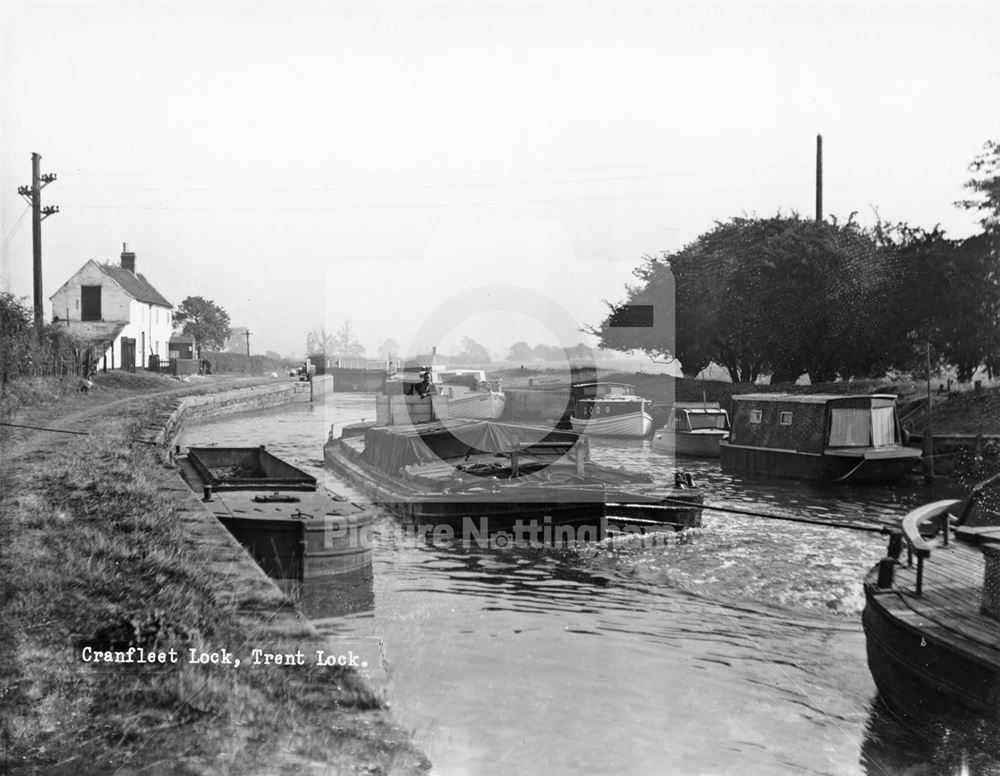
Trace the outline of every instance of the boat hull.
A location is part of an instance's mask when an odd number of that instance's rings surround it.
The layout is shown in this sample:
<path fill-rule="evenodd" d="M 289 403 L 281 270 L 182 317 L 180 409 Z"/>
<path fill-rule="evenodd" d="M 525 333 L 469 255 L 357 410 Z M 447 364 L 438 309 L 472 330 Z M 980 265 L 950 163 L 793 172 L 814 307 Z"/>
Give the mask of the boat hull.
<path fill-rule="evenodd" d="M 721 457 L 720 443 L 728 436 L 728 432 L 714 433 L 673 432 L 666 430 L 657 431 L 652 440 L 652 449 L 657 452 L 672 453 L 676 455 L 709 458 L 717 458 Z"/>
<path fill-rule="evenodd" d="M 910 625 L 891 614 L 882 602 L 884 596 L 895 596 L 896 592 L 879 590 L 876 585 L 877 570 L 872 569 L 865 581 L 866 605 L 862 616 L 869 668 L 882 698 L 895 713 L 902 716 L 920 716 L 939 712 L 956 706 L 995 721 L 1000 721 L 1000 671 L 997 666 L 980 660 L 952 643 L 946 644 L 934 637 L 933 628 Z"/>
<path fill-rule="evenodd" d="M 466 419 L 497 419 L 501 417 L 504 411 L 506 400 L 503 393 L 491 391 L 471 392 L 459 397 L 449 400 L 449 413 L 451 417 Z"/>
<path fill-rule="evenodd" d="M 726 473 L 732 473 L 835 482 L 860 483 L 893 482 L 910 473 L 920 457 L 919 451 L 901 447 L 897 450 L 887 451 L 875 456 L 816 453 L 735 445 L 723 440 L 719 445 L 722 471 Z"/>
<path fill-rule="evenodd" d="M 195 493 L 202 495 L 203 504 L 248 552 L 259 566 L 273 579 L 298 581 L 331 578 L 370 567 L 372 560 L 371 526 L 373 515 L 345 501 L 336 499 L 324 488 L 316 486 L 316 479 L 259 448 L 191 448 L 187 455 L 174 459 L 182 476 Z M 266 463 L 266 471 L 253 469 L 258 461 Z"/>
<path fill-rule="evenodd" d="M 639 411 L 614 415 L 580 418 L 574 415 L 569 421 L 574 432 L 597 436 L 607 436 L 643 438 L 651 432 L 653 423 L 652 415 L 645 411 Z"/>

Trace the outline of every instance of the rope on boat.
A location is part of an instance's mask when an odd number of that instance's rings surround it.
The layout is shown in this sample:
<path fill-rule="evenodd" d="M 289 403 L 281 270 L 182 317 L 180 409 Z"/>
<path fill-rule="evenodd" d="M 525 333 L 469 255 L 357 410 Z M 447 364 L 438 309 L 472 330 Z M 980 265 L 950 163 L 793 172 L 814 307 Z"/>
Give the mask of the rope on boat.
<path fill-rule="evenodd" d="M 87 436 L 91 436 L 90 432 L 51 428 L 5 422 L 0 422 L 0 426 L 5 426 L 9 427 L 66 434 Z M 132 441 L 136 443 L 159 446 L 158 442 L 146 440 L 134 439 Z"/>
<path fill-rule="evenodd" d="M 842 528 L 872 533 L 883 533 L 887 530 L 887 526 L 868 523 L 857 523 L 839 520 L 828 520 L 770 513 L 711 504 L 701 504 L 680 499 L 667 497 L 664 501 L 673 504 L 695 508 L 762 518 L 818 525 L 827 527 Z"/>

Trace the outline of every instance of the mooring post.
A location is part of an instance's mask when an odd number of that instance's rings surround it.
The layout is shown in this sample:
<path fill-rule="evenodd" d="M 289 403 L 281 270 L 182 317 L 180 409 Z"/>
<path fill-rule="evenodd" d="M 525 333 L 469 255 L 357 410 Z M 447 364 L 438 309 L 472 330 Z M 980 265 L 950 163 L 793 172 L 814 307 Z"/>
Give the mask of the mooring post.
<path fill-rule="evenodd" d="M 931 385 L 931 355 L 930 342 L 927 342 L 926 349 L 927 391 L 927 416 L 926 431 L 924 437 L 924 482 L 932 482 L 934 478 L 933 443 L 933 435 L 932 431 L 933 421 L 933 403 Z"/>
<path fill-rule="evenodd" d="M 891 557 L 885 557 L 879 561 L 878 568 L 877 587 L 884 590 L 892 588 L 894 579 L 894 572 L 897 561 Z"/>
<path fill-rule="evenodd" d="M 1000 621 L 1000 548 L 992 544 L 985 543 L 980 547 L 984 557 L 984 571 L 982 597 L 980 611 L 987 616 Z"/>

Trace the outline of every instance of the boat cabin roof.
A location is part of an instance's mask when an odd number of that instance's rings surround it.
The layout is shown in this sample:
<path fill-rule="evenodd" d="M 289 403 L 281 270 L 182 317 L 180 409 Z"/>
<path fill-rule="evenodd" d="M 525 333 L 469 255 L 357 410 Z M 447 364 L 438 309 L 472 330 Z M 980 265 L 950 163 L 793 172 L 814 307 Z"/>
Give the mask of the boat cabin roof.
<path fill-rule="evenodd" d="M 732 395 L 733 402 L 742 401 L 777 402 L 811 404 L 824 404 L 841 401 L 850 402 L 856 402 L 860 400 L 879 399 L 895 401 L 897 397 L 892 394 L 802 394 L 777 393 L 752 393 Z"/>
<path fill-rule="evenodd" d="M 571 395 L 578 399 L 589 399 L 620 396 L 635 396 L 635 389 L 633 385 L 624 383 L 597 381 L 599 382 L 573 383 L 571 389 Z"/>
<path fill-rule="evenodd" d="M 682 411 L 698 413 L 718 414 L 727 412 L 722 409 L 720 403 L 716 402 L 674 402 L 674 409 L 677 411 Z"/>

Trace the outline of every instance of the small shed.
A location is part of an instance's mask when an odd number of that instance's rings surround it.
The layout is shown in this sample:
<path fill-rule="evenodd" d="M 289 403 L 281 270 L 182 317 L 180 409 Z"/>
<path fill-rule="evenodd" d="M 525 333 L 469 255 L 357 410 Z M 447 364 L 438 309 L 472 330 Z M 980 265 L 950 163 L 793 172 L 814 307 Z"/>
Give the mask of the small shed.
<path fill-rule="evenodd" d="M 194 337 L 190 335 L 181 334 L 172 336 L 169 341 L 169 357 L 173 359 L 191 359 L 195 358 L 195 341 Z"/>

